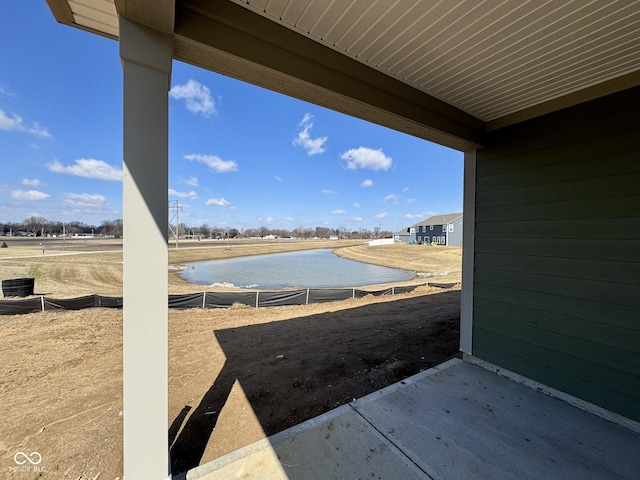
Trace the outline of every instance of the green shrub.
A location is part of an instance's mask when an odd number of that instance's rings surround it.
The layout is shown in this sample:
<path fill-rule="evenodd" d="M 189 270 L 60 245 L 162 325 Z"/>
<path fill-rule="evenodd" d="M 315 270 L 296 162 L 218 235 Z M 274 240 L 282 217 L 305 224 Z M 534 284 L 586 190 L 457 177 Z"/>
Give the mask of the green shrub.
<path fill-rule="evenodd" d="M 8 246 L 6 242 L 3 242 L 1 246 L 0 247 L 1 248 L 8 248 Z"/>

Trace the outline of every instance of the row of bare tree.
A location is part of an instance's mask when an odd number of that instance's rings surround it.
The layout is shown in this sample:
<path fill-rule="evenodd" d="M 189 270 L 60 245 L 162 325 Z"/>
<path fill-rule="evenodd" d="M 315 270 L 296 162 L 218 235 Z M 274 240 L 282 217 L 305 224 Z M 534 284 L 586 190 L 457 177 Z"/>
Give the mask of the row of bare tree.
<path fill-rule="evenodd" d="M 303 239 L 318 238 L 329 238 L 335 236 L 341 239 L 362 239 L 385 238 L 392 236 L 392 232 L 383 230 L 379 226 L 371 230 L 361 228 L 357 230 L 351 230 L 341 226 L 337 228 L 320 227 L 310 228 L 306 228 L 301 226 L 291 230 L 279 228 L 270 228 L 266 226 L 262 226 L 258 228 L 249 228 L 241 230 L 234 228 L 230 228 L 212 227 L 205 223 L 198 227 L 190 227 L 181 223 L 178 228 L 177 231 L 181 237 L 224 239 L 227 238 L 263 238 L 271 236 L 279 238 L 299 238 Z M 172 226 L 170 230 L 175 239 L 176 227 Z"/>
<path fill-rule="evenodd" d="M 350 230 L 343 226 L 336 228 L 319 227 L 312 228 L 298 227 L 292 230 L 262 226 L 258 228 L 251 228 L 240 230 L 233 228 L 212 227 L 205 223 L 197 227 L 191 227 L 181 222 L 176 229 L 175 225 L 169 227 L 169 236 L 175 237 L 176 233 L 181 237 L 222 239 L 233 238 L 262 238 L 271 236 L 281 238 L 299 238 L 303 239 L 316 238 L 328 238 L 335 236 L 341 239 L 364 239 L 383 238 L 392 236 L 391 232 L 382 230 L 379 226 L 371 230 L 361 228 L 357 230 Z M 99 225 L 90 225 L 77 221 L 67 222 L 51 221 L 41 217 L 32 216 L 19 223 L 0 223 L 0 236 L 43 236 L 41 237 L 84 235 L 109 236 L 120 238 L 123 234 L 123 223 L 122 219 L 110 220 L 105 220 Z"/>
<path fill-rule="evenodd" d="M 78 221 L 67 222 L 51 221 L 41 217 L 32 216 L 21 222 L 14 222 L 0 223 L 0 235 L 5 236 L 41 236 L 46 237 L 68 235 L 66 236 L 81 235 L 98 235 L 105 236 L 122 237 L 123 227 L 123 223 L 121 219 L 103 221 L 99 226 L 86 224 Z"/>

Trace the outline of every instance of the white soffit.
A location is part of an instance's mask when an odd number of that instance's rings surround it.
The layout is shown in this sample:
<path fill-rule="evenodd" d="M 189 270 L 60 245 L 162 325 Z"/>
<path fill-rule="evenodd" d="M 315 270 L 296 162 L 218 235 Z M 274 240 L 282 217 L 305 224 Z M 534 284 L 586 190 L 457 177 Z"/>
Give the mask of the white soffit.
<path fill-rule="evenodd" d="M 89 29 L 98 31 L 113 37 L 118 37 L 118 19 L 115 5 L 113 0 L 68 0 L 68 4 L 71 10 L 75 23 Z"/>
<path fill-rule="evenodd" d="M 487 122 L 502 118 L 635 72 L 640 74 L 640 0 L 229 0 L 262 16 L 348 56 Z M 119 37 L 115 0 L 67 0 L 73 22 L 82 27 L 115 38 Z M 53 4 L 64 0 L 48 0 Z"/>
<path fill-rule="evenodd" d="M 640 70 L 640 0 L 372 0 L 232 0 L 238 4 L 467 112 L 483 121 L 490 121 Z"/>

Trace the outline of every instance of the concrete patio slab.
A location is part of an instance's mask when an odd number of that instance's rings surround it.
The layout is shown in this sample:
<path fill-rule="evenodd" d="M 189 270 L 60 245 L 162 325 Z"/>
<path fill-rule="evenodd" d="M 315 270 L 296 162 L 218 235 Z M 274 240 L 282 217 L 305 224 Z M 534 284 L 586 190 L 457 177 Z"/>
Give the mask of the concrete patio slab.
<path fill-rule="evenodd" d="M 541 479 L 637 479 L 640 471 L 640 434 L 462 360 L 455 359 L 226 456 L 190 471 L 186 479 L 366 479 Z"/>
<path fill-rule="evenodd" d="M 284 479 L 295 478 L 316 480 L 347 478 L 351 479 L 364 478 L 372 479 L 401 478 L 409 480 L 425 478 L 424 473 L 389 441 L 374 428 L 352 407 L 346 405 L 330 412 L 223 457 L 189 472 L 186 479 Z"/>

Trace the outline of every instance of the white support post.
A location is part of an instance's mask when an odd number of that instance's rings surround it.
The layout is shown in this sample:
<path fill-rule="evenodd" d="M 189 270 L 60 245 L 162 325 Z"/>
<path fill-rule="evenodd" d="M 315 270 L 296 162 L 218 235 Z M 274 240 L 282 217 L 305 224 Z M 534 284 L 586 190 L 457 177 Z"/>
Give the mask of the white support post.
<path fill-rule="evenodd" d="M 474 256 L 475 236 L 475 206 L 476 184 L 476 150 L 464 153 L 464 164 L 463 237 L 462 280 L 461 305 L 460 346 L 460 351 L 472 355 L 473 311 Z"/>
<path fill-rule="evenodd" d="M 124 169 L 123 187 L 124 233 L 123 258 L 124 286 L 123 360 L 124 380 L 124 475 L 126 480 L 145 479 L 166 479 L 170 476 L 168 446 L 168 255 L 167 232 L 168 178 L 168 92 L 170 85 L 173 40 L 171 36 L 119 17 L 120 52 L 123 74 L 123 129 Z"/>

